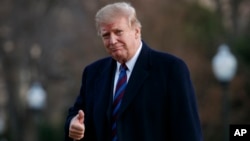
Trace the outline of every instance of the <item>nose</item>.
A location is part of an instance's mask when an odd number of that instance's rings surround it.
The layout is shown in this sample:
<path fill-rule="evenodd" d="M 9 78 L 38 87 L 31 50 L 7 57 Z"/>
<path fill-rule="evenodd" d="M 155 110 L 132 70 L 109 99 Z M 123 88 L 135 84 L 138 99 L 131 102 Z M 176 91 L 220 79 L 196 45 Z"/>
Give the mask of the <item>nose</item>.
<path fill-rule="evenodd" d="M 110 41 L 109 39 L 110 44 L 115 44 L 117 41 L 117 39 L 115 35 L 113 34 L 110 35 Z"/>

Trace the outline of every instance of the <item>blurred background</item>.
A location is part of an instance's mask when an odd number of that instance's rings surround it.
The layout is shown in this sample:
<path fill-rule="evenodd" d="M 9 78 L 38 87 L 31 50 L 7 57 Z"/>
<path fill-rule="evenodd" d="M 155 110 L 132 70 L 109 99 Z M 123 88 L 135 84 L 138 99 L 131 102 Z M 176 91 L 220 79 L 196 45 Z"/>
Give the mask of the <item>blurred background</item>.
<path fill-rule="evenodd" d="M 83 68 L 88 64 L 107 55 L 100 39 L 95 29 L 94 17 L 97 10 L 106 4 L 116 0 L 0 0 L 0 141 L 42 141 L 63 140 L 64 123 L 68 109 L 73 103 L 79 91 Z M 220 141 L 225 140 L 225 129 L 229 124 L 250 124 L 250 22 L 250 0 L 180 0 L 176 1 L 170 0 L 130 0 L 131 4 L 137 9 L 137 13 L 142 25 L 142 39 L 153 48 L 162 51 L 171 53 L 183 59 L 188 65 L 195 88 L 204 137 L 205 141 Z M 222 79 L 214 74 L 212 61 L 222 45 L 234 56 L 233 70 L 229 78 Z M 223 76 L 230 68 L 230 58 L 229 61 L 223 61 L 216 70 L 220 70 Z M 225 64 L 229 64 L 229 68 L 222 67 Z"/>

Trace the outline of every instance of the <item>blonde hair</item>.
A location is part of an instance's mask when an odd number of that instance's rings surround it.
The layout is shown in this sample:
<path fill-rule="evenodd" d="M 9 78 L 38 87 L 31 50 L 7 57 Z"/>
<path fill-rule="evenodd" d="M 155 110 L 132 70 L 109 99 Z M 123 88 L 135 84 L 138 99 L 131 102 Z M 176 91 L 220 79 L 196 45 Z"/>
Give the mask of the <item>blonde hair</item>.
<path fill-rule="evenodd" d="M 98 33 L 99 34 L 100 34 L 99 27 L 101 23 L 108 23 L 117 18 L 122 17 L 126 17 L 128 20 L 128 25 L 133 28 L 136 27 L 137 27 L 141 28 L 141 24 L 139 20 L 137 18 L 135 8 L 131 6 L 132 5 L 126 2 L 116 2 L 118 3 L 109 4 L 100 9 L 96 14 L 95 18 L 96 26 Z"/>

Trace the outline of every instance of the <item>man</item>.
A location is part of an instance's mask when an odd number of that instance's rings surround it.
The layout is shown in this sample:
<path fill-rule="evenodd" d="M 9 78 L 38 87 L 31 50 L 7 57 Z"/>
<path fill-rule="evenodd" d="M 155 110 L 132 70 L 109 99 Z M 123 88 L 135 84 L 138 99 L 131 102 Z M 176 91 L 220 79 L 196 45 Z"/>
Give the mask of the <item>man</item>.
<path fill-rule="evenodd" d="M 107 52 L 112 56 L 97 61 L 87 66 L 83 73 L 80 93 L 76 100 L 74 105 L 69 109 L 69 113 L 65 125 L 66 140 L 101 141 L 198 141 L 202 141 L 202 134 L 197 109 L 193 87 L 190 78 L 188 69 L 184 62 L 178 58 L 166 53 L 162 53 L 151 49 L 141 39 L 141 25 L 136 16 L 135 10 L 130 4 L 123 2 L 110 4 L 99 10 L 96 15 L 96 24 L 98 33 L 101 37 Z"/>

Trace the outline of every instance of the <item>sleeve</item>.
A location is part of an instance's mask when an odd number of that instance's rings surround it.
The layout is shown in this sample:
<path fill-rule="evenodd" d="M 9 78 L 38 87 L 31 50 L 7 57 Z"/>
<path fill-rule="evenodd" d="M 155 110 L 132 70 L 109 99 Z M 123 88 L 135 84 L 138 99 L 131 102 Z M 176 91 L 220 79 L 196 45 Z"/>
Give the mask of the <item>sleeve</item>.
<path fill-rule="evenodd" d="M 180 141 L 184 141 L 188 140 L 193 141 L 203 141 L 203 137 L 200 122 L 196 100 L 195 94 L 192 82 L 191 81 L 189 71 L 185 63 L 181 60 L 177 60 L 172 63 L 172 67 L 170 72 L 171 74 L 170 99 L 169 104 L 170 102 L 171 112 L 170 111 L 171 130 L 172 140 Z"/>
<path fill-rule="evenodd" d="M 69 126 L 72 118 L 76 115 L 77 115 L 78 112 L 81 108 L 84 112 L 85 111 L 84 106 L 85 105 L 84 100 L 84 94 L 86 78 L 86 71 L 83 71 L 82 80 L 80 91 L 78 96 L 77 97 L 73 106 L 69 108 L 67 117 L 66 118 L 64 129 L 65 134 L 64 141 L 72 141 L 74 140 L 68 137 L 69 130 Z"/>

